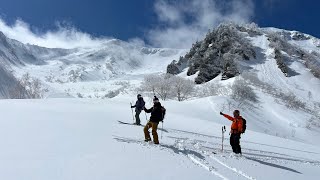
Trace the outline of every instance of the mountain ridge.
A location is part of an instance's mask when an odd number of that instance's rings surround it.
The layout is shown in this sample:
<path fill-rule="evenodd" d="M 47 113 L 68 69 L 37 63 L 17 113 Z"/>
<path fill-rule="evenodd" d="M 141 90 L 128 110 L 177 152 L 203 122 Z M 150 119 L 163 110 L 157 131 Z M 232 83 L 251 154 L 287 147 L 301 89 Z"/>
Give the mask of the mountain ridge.
<path fill-rule="evenodd" d="M 268 38 L 269 45 L 274 51 L 274 57 L 277 61 L 278 68 L 287 76 L 290 76 L 292 72 L 288 66 L 288 64 L 284 59 L 287 54 L 289 59 L 297 57 L 304 61 L 306 66 L 316 77 L 320 77 L 320 51 L 319 44 L 319 40 L 311 36 L 295 31 L 290 31 L 273 28 L 260 28 L 253 24 L 246 25 L 244 26 L 231 23 L 223 23 L 212 31 L 208 32 L 204 39 L 195 43 L 186 55 L 180 58 L 179 61 L 174 60 L 167 68 L 167 73 L 174 74 L 181 73 L 183 69 L 188 68 L 187 76 L 193 75 L 199 71 L 195 81 L 198 84 L 210 81 L 222 73 L 225 79 L 231 78 L 240 74 L 241 69 L 238 62 L 241 61 L 249 61 L 256 58 L 256 54 L 259 53 L 258 47 L 253 47 L 251 38 L 266 35 Z M 307 41 L 311 40 L 315 42 L 313 50 L 312 48 L 307 49 L 295 43 L 301 41 Z"/>

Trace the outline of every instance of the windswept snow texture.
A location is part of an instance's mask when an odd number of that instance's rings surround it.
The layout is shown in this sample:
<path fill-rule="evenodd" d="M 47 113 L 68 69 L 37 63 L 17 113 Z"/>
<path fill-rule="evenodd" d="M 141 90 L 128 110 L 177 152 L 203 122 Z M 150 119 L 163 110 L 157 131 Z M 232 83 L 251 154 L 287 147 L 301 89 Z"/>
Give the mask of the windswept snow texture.
<path fill-rule="evenodd" d="M 68 180 L 75 179 L 79 180 L 96 179 L 191 179 L 211 180 L 216 179 L 259 179 L 263 180 L 278 179 L 315 179 L 319 178 L 320 158 L 320 147 L 254 132 L 249 130 L 242 136 L 241 143 L 243 150 L 243 157 L 233 155 L 227 139 L 224 144 L 226 150 L 221 153 L 221 126 L 230 124 L 226 119 L 214 114 L 199 113 L 196 118 L 193 113 L 202 110 L 199 103 L 191 103 L 163 102 L 168 111 L 163 130 L 158 130 L 160 138 L 160 145 L 155 145 L 143 142 L 143 134 L 141 126 L 119 124 L 118 120 L 132 122 L 131 111 L 128 105 L 128 97 L 105 100 L 63 99 L 31 100 L 0 100 L 0 106 L 2 117 L 0 121 L 0 179 L 19 180 L 23 179 L 42 180 Z M 151 106 L 147 102 L 147 107 Z M 210 121 L 209 117 L 215 121 Z"/>

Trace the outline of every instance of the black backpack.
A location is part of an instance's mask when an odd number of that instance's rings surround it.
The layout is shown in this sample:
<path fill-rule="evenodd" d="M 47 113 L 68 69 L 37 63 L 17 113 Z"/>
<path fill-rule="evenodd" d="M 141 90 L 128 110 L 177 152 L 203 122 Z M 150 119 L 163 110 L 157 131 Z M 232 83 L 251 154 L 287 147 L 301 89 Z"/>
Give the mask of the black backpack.
<path fill-rule="evenodd" d="M 164 120 L 166 112 L 166 110 L 162 105 L 161 107 L 162 116 L 161 121 L 163 121 Z"/>
<path fill-rule="evenodd" d="M 242 128 L 242 132 L 240 133 L 245 133 L 246 129 L 246 119 L 242 118 L 243 124 Z"/>

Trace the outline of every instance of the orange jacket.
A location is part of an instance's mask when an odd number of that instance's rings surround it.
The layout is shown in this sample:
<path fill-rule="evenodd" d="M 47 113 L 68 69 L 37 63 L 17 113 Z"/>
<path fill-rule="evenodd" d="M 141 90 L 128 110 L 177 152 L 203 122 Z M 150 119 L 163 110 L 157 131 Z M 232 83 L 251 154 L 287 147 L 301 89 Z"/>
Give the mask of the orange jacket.
<path fill-rule="evenodd" d="M 231 121 L 232 121 L 231 129 L 231 133 L 241 133 L 243 130 L 243 124 L 242 117 L 240 116 L 236 118 L 234 117 L 232 117 L 226 114 L 223 114 L 223 116 L 230 120 Z"/>

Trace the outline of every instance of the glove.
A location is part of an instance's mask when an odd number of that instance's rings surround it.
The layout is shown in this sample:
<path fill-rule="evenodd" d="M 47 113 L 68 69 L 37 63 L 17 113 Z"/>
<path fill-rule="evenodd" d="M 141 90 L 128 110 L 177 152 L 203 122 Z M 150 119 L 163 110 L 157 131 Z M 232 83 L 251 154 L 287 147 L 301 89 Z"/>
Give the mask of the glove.
<path fill-rule="evenodd" d="M 224 115 L 221 111 L 220 114 L 220 115 Z"/>

